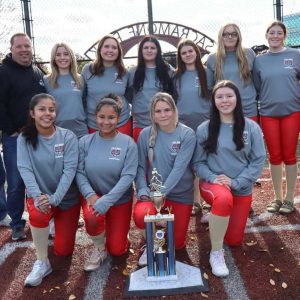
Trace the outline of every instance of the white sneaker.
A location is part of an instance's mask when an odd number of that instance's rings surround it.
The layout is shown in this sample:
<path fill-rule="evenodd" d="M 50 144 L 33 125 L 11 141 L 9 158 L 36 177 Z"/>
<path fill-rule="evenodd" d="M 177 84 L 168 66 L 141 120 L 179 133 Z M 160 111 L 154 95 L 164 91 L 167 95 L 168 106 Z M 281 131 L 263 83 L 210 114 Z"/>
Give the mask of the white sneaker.
<path fill-rule="evenodd" d="M 138 264 L 140 266 L 146 266 L 147 264 L 147 248 L 148 247 L 144 246 L 140 249 L 144 249 L 142 254 L 139 259 Z"/>
<path fill-rule="evenodd" d="M 11 219 L 7 214 L 4 219 L 0 221 L 0 226 L 9 227 L 10 225 Z"/>
<path fill-rule="evenodd" d="M 95 246 L 90 256 L 86 262 L 84 266 L 84 270 L 88 272 L 94 271 L 99 268 L 102 263 L 103 263 L 107 256 L 107 252 L 105 249 L 101 250 L 100 250 L 97 248 Z"/>
<path fill-rule="evenodd" d="M 31 272 L 27 277 L 25 280 L 24 285 L 27 286 L 37 286 L 41 283 L 43 278 L 52 272 L 52 268 L 48 259 L 46 261 L 36 260 L 33 266 L 33 268 Z"/>
<path fill-rule="evenodd" d="M 54 239 L 55 237 L 55 228 L 54 219 L 52 219 L 54 218 L 50 219 L 49 226 L 49 233 L 50 237 Z"/>
<path fill-rule="evenodd" d="M 225 262 L 223 249 L 219 250 L 210 252 L 210 257 L 209 261 L 212 269 L 212 272 L 215 276 L 220 277 L 225 277 L 229 275 L 229 271 L 227 267 Z"/>

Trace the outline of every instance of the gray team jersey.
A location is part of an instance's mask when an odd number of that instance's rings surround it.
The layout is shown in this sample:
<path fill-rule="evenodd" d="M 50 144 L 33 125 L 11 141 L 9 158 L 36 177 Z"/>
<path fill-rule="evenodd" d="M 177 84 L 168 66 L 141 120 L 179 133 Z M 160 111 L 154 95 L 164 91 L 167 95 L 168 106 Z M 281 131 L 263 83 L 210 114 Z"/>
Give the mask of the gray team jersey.
<path fill-rule="evenodd" d="M 215 180 L 218 175 L 224 174 L 232 179 L 232 190 L 235 195 L 249 195 L 252 191 L 253 184 L 260 175 L 263 169 L 265 160 L 265 149 L 261 130 L 257 123 L 245 117 L 245 127 L 243 135 L 244 142 L 244 146 L 241 150 L 237 151 L 236 146 L 232 139 L 233 137 L 233 124 L 221 123 L 219 135 L 218 139 L 217 154 L 207 154 L 203 147 L 203 142 L 207 139 L 209 120 L 200 125 L 197 130 L 197 144 L 193 162 L 194 169 L 199 177 L 204 180 L 211 183 Z"/>
<path fill-rule="evenodd" d="M 78 162 L 78 140 L 74 133 L 64 128 L 57 127 L 54 135 L 50 138 L 46 138 L 38 135 L 38 147 L 34 150 L 31 144 L 27 143 L 22 135 L 19 136 L 17 142 L 17 165 L 22 178 L 26 187 L 27 195 L 35 200 L 37 206 L 37 198 L 42 194 L 47 194 L 51 205 L 58 206 L 62 209 L 67 209 L 79 203 L 79 193 L 74 185 L 70 188 L 72 182 L 75 176 Z"/>
<path fill-rule="evenodd" d="M 147 126 L 151 125 L 150 114 L 150 108 L 152 99 L 155 94 L 162 91 L 159 80 L 156 76 L 156 68 L 149 68 L 145 67 L 145 78 L 143 86 L 137 93 L 133 93 L 133 98 L 131 99 L 133 120 L 134 120 L 134 127 L 143 128 L 147 127 Z M 133 81 L 136 69 L 136 67 L 134 67 L 129 70 L 129 86 L 133 87 Z M 169 76 L 172 77 L 173 69 L 169 69 Z"/>
<path fill-rule="evenodd" d="M 52 88 L 49 83 L 49 76 L 44 76 L 44 80 L 46 91 L 56 99 L 57 113 L 56 120 L 56 124 L 61 127 L 66 128 L 73 131 L 78 137 L 88 134 L 88 131 L 86 121 L 86 114 L 84 110 L 83 103 L 83 85 L 81 88 L 77 86 L 73 78 L 70 74 L 65 75 L 59 75 L 57 80 L 58 88 Z"/>
<path fill-rule="evenodd" d="M 191 161 L 195 147 L 196 139 L 194 131 L 190 128 L 178 122 L 178 125 L 174 131 L 170 133 L 158 130 L 156 141 L 154 148 L 154 160 L 149 164 L 148 159 L 149 139 L 151 126 L 143 129 L 139 137 L 138 143 L 139 161 L 138 169 L 136 179 L 136 186 L 139 199 L 143 195 L 150 196 L 150 190 L 149 186 L 153 168 L 157 169 L 158 173 L 162 175 L 164 188 L 162 190 L 168 199 L 187 204 L 193 204 L 193 172 L 191 166 Z"/>
<path fill-rule="evenodd" d="M 87 136 L 81 138 L 79 142 L 79 162 L 76 177 L 77 183 L 80 190 L 85 199 L 93 195 L 102 195 L 98 200 L 94 206 L 99 213 L 104 214 L 111 206 L 126 203 L 132 198 L 133 192 L 132 184 L 136 175 L 137 167 L 137 147 L 132 138 L 119 132 L 113 139 L 105 139 L 100 136 L 98 131 Z"/>
<path fill-rule="evenodd" d="M 201 98 L 201 88 L 199 80 L 197 70 L 189 71 L 187 69 L 175 83 L 176 88 L 178 93 L 177 105 L 179 116 L 179 121 L 186 125 L 190 127 L 196 132 L 198 126 L 204 121 L 209 119 L 210 109 L 210 103 L 209 99 Z"/>
<path fill-rule="evenodd" d="M 248 117 L 252 117 L 257 115 L 257 103 L 256 99 L 257 93 L 253 82 L 251 77 L 249 84 L 244 84 L 244 82 L 240 76 L 239 67 L 237 59 L 236 52 L 226 52 L 223 63 L 223 79 L 233 81 L 237 86 L 239 90 L 241 95 L 244 114 Z M 216 54 L 215 53 L 208 55 L 207 64 L 207 77 L 209 88 L 211 89 L 215 83 L 215 72 Z M 255 54 L 253 50 L 246 48 L 246 54 L 248 62 L 250 72 L 252 73 L 255 58 Z"/>
<path fill-rule="evenodd" d="M 119 122 L 117 127 L 120 127 L 127 123 L 130 117 L 130 108 L 128 102 L 124 96 L 125 92 L 128 82 L 128 72 L 121 79 L 117 78 L 118 73 L 115 66 L 106 68 L 102 75 L 92 75 L 89 69 L 91 64 L 89 63 L 84 66 L 81 74 L 85 83 L 86 95 L 87 114 L 88 120 L 88 127 L 93 129 L 97 129 L 95 113 L 96 106 L 103 97 L 110 93 L 113 93 L 118 96 L 122 97 L 122 110 Z"/>
<path fill-rule="evenodd" d="M 268 52 L 257 57 L 254 66 L 254 79 L 259 95 L 260 103 L 260 114 L 263 116 L 286 116 L 300 111 L 300 51 L 296 49 L 288 48 L 283 51 L 278 53 Z"/>

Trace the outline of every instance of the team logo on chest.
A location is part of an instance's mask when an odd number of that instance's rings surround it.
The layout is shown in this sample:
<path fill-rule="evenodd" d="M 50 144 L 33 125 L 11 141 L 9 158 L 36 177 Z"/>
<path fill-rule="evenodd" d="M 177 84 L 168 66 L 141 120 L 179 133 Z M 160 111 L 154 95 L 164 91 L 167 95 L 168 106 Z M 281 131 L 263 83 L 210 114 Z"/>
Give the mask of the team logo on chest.
<path fill-rule="evenodd" d="M 63 157 L 64 149 L 64 144 L 55 144 L 54 147 L 55 158 L 61 158 Z"/>
<path fill-rule="evenodd" d="M 249 136 L 248 131 L 244 131 L 243 134 L 243 140 L 244 144 L 248 144 L 249 140 L 248 142 L 248 138 Z"/>
<path fill-rule="evenodd" d="M 293 66 L 293 59 L 291 58 L 285 58 L 283 62 L 284 62 L 284 68 L 291 68 L 292 70 Z"/>
<path fill-rule="evenodd" d="M 115 73 L 115 83 L 119 84 L 123 84 L 123 79 L 122 78 L 118 78 L 118 73 Z"/>
<path fill-rule="evenodd" d="M 74 80 L 71 80 L 71 86 L 73 90 L 79 90 L 78 86 Z"/>
<path fill-rule="evenodd" d="M 111 157 L 108 159 L 115 160 L 120 160 L 120 158 L 119 158 L 121 154 L 121 148 L 117 147 L 111 147 L 111 152 L 110 150 Z"/>
<path fill-rule="evenodd" d="M 181 145 L 180 141 L 173 141 L 171 147 L 171 154 L 173 155 L 177 155 L 178 151 L 179 152 Z"/>

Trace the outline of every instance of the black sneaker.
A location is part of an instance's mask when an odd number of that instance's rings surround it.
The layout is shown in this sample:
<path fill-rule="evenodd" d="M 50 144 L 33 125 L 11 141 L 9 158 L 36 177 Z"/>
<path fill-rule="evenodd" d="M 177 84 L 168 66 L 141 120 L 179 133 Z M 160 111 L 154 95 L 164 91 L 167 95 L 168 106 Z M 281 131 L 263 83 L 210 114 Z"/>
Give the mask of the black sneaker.
<path fill-rule="evenodd" d="M 26 235 L 24 231 L 24 228 L 22 227 L 15 227 L 17 228 L 13 228 L 12 235 L 11 237 L 13 241 L 17 241 L 21 240 L 26 239 Z"/>

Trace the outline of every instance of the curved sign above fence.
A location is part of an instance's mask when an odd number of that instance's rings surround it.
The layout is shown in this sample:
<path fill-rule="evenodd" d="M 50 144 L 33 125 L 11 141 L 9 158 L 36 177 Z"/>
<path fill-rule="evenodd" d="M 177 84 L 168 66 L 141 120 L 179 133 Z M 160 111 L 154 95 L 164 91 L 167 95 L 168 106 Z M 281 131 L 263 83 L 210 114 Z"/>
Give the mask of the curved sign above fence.
<path fill-rule="evenodd" d="M 200 49 L 201 53 L 210 53 L 209 49 L 215 45 L 215 41 L 203 33 L 195 29 L 179 24 L 170 22 L 160 21 L 153 21 L 153 34 L 160 40 L 162 40 L 176 47 L 180 39 L 189 39 L 193 41 L 197 44 Z M 144 36 L 149 34 L 149 29 L 148 22 L 140 22 L 134 24 L 128 25 L 120 28 L 110 33 L 120 42 L 125 56 L 128 51 L 134 46 L 140 42 Z M 94 58 L 97 47 L 98 41 L 92 45 L 84 54 L 90 59 Z"/>

